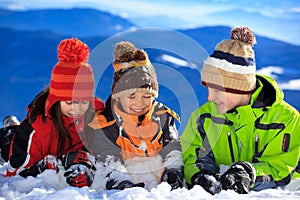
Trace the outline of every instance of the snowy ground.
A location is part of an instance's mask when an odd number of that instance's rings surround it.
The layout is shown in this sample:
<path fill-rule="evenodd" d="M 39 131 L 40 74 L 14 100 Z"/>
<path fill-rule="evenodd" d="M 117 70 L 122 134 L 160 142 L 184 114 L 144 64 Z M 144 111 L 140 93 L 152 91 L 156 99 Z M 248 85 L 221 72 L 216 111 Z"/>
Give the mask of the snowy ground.
<path fill-rule="evenodd" d="M 56 200 L 60 199 L 69 200 L 107 199 L 120 200 L 126 199 L 130 200 L 151 199 L 165 200 L 167 199 L 178 200 L 217 199 L 250 199 L 254 200 L 259 199 L 300 199 L 300 180 L 292 182 L 287 188 L 283 189 L 279 188 L 275 189 L 270 189 L 258 192 L 251 191 L 249 194 L 245 195 L 238 194 L 232 191 L 223 191 L 215 196 L 211 195 L 205 191 L 198 185 L 190 190 L 184 188 L 170 191 L 170 186 L 165 183 L 160 184 L 156 187 L 148 191 L 142 188 L 132 188 L 121 191 L 113 190 L 115 191 L 105 191 L 104 188 L 103 177 L 101 177 L 101 170 L 97 170 L 94 182 L 91 188 L 79 188 L 68 186 L 61 170 L 57 175 L 55 171 L 47 170 L 35 178 L 31 177 L 26 178 L 26 179 L 19 176 L 11 177 L 5 177 L 5 164 L 0 166 L 0 200 L 4 199 L 11 200 L 15 199 L 22 200 L 41 200 L 45 199 L 50 200 Z"/>

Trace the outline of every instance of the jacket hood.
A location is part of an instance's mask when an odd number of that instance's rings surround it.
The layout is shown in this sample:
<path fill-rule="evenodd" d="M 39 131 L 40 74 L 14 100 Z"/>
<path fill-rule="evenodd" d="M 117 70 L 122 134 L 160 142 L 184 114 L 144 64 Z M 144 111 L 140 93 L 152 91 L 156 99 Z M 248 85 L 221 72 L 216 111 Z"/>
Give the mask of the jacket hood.
<path fill-rule="evenodd" d="M 284 98 L 284 94 L 283 92 L 279 87 L 275 80 L 270 77 L 262 75 L 256 75 L 258 82 L 257 81 L 258 87 L 257 85 L 258 88 L 253 94 L 255 100 L 252 106 L 254 108 L 267 107 L 271 107 L 282 102 Z"/>

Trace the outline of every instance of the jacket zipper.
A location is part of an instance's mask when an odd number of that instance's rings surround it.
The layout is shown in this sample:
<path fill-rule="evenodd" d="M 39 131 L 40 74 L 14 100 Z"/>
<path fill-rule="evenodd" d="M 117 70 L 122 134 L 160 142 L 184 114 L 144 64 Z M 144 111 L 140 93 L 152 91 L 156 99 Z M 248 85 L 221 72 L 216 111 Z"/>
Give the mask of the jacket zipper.
<path fill-rule="evenodd" d="M 230 151 L 232 162 L 233 164 L 235 162 L 233 149 L 231 137 L 231 133 L 229 132 L 227 133 L 228 139 L 228 140 Z"/>
<path fill-rule="evenodd" d="M 255 154 L 254 154 L 255 156 L 258 152 L 258 147 L 259 137 L 257 134 L 255 137 Z"/>

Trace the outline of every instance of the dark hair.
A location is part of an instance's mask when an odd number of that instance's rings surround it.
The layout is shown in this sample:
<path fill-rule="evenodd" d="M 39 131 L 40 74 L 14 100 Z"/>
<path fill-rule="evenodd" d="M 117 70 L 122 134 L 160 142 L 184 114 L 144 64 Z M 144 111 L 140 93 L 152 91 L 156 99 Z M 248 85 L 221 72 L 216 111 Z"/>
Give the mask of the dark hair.
<path fill-rule="evenodd" d="M 37 116 L 42 115 L 43 122 L 45 122 L 46 121 L 45 108 L 46 101 L 49 93 L 49 87 L 46 87 L 46 88 L 36 95 L 34 99 L 28 106 L 28 111 L 29 109 L 27 116 L 29 123 L 30 124 L 31 124 L 36 120 Z"/>
<path fill-rule="evenodd" d="M 58 138 L 57 155 L 60 155 L 64 153 L 63 150 L 65 149 L 65 145 L 69 143 L 68 148 L 72 148 L 72 143 L 70 134 L 66 127 L 64 126 L 64 122 L 62 116 L 61 108 L 60 106 L 60 102 L 58 101 L 51 106 L 49 113 L 51 114 L 51 118 L 55 127 L 57 130 Z M 43 122 L 45 123 L 47 119 L 46 117 L 45 110 L 46 101 L 49 93 L 49 87 L 47 87 L 42 91 L 41 91 L 29 105 L 28 108 L 29 109 L 27 117 L 31 125 L 36 119 L 40 114 L 42 117 Z M 95 111 L 90 102 L 89 107 L 85 114 L 85 124 L 86 124 L 92 120 L 94 116 L 95 112 Z"/>

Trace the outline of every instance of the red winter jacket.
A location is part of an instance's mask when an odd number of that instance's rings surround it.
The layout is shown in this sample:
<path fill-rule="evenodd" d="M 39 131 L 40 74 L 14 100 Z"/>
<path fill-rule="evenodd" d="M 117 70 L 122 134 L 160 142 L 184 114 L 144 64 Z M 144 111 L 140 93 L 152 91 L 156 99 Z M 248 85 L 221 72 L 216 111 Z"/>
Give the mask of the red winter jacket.
<path fill-rule="evenodd" d="M 30 125 L 27 119 L 23 120 L 19 127 L 18 133 L 13 138 L 10 150 L 10 156 L 9 161 L 7 167 L 7 171 L 6 176 L 12 176 L 18 174 L 22 169 L 27 168 L 37 163 L 41 160 L 46 156 L 50 154 L 56 157 L 61 156 L 57 154 L 58 140 L 58 136 L 56 128 L 55 128 L 52 120 L 48 117 L 46 117 L 46 122 L 43 123 L 42 116 L 38 116 L 34 122 Z M 80 133 L 84 132 L 84 115 L 74 121 L 74 119 L 63 116 L 64 124 L 67 128 L 70 134 L 72 142 L 72 146 L 70 149 L 68 144 L 65 145 L 64 154 L 73 151 L 82 150 L 84 146 L 79 135 Z M 99 99 L 95 104 L 96 110 L 101 110 L 104 106 L 102 102 Z"/>

